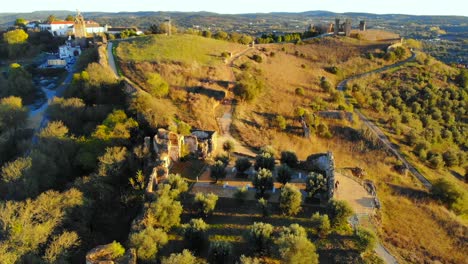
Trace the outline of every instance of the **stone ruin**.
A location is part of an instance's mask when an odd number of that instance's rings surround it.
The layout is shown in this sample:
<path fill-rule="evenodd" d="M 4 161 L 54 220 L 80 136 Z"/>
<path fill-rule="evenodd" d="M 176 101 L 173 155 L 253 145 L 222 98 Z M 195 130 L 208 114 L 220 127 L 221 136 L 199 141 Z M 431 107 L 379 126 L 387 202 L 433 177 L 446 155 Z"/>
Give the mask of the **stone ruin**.
<path fill-rule="evenodd" d="M 332 199 L 334 194 L 335 180 L 335 170 L 334 159 L 333 155 L 330 151 L 326 153 L 321 153 L 315 154 L 308 156 L 306 160 L 301 162 L 300 167 L 307 171 L 312 171 L 322 173 L 325 177 L 327 181 L 327 199 Z"/>
<path fill-rule="evenodd" d="M 340 19 L 338 18 L 335 19 L 334 30 L 334 35 L 344 34 L 344 35 L 349 37 L 351 34 L 351 19 L 346 19 L 344 23 L 340 23 Z"/>
<path fill-rule="evenodd" d="M 211 156 L 216 148 L 216 137 L 217 135 L 215 131 L 196 130 L 192 130 L 191 134 L 186 136 L 182 136 L 170 131 L 160 128 L 152 141 L 152 149 L 154 153 L 154 158 L 151 163 L 153 168 L 148 183 L 147 192 L 151 193 L 153 190 L 153 186 L 157 185 L 160 180 L 168 177 L 169 170 L 173 163 L 179 161 L 181 157 L 190 154 L 198 158 L 204 159 Z M 150 141 L 151 141 L 150 137 L 145 137 L 144 147 L 149 149 L 151 144 Z"/>

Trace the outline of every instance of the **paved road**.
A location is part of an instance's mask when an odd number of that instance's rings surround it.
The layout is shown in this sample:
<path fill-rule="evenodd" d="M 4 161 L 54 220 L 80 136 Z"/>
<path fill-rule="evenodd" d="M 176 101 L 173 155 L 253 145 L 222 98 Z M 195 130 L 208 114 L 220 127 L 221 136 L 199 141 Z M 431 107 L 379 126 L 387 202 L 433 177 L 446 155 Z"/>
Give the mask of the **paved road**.
<path fill-rule="evenodd" d="M 47 125 L 49 121 L 47 114 L 47 109 L 49 105 L 49 104 L 54 97 L 61 97 L 63 96 L 65 91 L 71 83 L 75 70 L 75 66 L 74 64 L 68 72 L 66 77 L 59 87 L 56 88 L 55 92 L 52 96 L 52 97 L 47 100 L 44 105 L 40 108 L 39 112 L 35 112 L 34 115 L 41 114 L 42 114 L 42 118 L 40 124 L 37 128 L 34 129 L 34 132 L 32 140 L 32 145 L 36 144 L 38 140 L 38 135 L 41 129 L 42 129 L 47 126 Z M 30 153 L 30 149 L 27 153 L 28 154 Z"/>
<path fill-rule="evenodd" d="M 368 128 L 374 133 L 387 149 L 391 151 L 398 159 L 400 159 L 412 175 L 413 174 L 428 190 L 432 186 L 430 182 L 406 159 L 390 141 L 380 128 L 376 125 L 357 109 L 354 110 L 354 111 Z M 375 70 L 360 74 L 350 77 L 342 81 L 338 84 L 337 89 L 343 92 L 346 85 L 349 81 L 355 79 L 359 78 L 375 73 L 379 73 L 395 67 L 397 67 L 414 60 L 416 56 L 416 52 L 412 52 L 412 56 L 409 58 L 401 62 L 383 67 Z"/>
<path fill-rule="evenodd" d="M 113 55 L 113 42 L 109 41 L 107 45 L 107 53 L 109 67 L 111 68 L 114 73 L 117 78 L 118 76 L 118 72 L 116 66 L 115 59 Z"/>

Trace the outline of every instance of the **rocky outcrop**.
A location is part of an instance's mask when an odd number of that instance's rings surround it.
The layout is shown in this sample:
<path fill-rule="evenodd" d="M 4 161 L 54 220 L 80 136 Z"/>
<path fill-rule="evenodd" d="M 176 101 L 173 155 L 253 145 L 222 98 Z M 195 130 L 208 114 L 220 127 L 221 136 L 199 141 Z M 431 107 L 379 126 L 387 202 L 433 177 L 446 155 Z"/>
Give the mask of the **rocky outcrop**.
<path fill-rule="evenodd" d="M 136 250 L 132 249 L 127 250 L 123 256 L 115 258 L 113 253 L 112 246 L 113 242 L 109 244 L 103 245 L 98 246 L 91 250 L 86 254 L 86 264 L 137 264 Z"/>

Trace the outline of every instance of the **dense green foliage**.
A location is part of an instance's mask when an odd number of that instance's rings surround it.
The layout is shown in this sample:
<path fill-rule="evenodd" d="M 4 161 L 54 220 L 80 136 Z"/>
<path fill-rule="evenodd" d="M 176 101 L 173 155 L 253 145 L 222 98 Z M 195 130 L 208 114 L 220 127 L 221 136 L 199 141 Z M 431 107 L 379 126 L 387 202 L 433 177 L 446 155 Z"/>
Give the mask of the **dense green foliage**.
<path fill-rule="evenodd" d="M 248 234 L 248 238 L 253 247 L 255 251 L 261 255 L 266 255 L 269 251 L 271 246 L 273 230 L 273 226 L 269 224 L 260 222 L 255 222 L 249 229 Z"/>
<path fill-rule="evenodd" d="M 280 208 L 283 212 L 285 214 L 289 216 L 293 216 L 297 214 L 301 210 L 302 196 L 302 195 L 299 189 L 295 186 L 291 184 L 287 183 L 288 184 L 285 184 L 281 190 L 279 202 L 280 202 Z"/>
<path fill-rule="evenodd" d="M 204 219 L 191 219 L 188 225 L 185 227 L 184 232 L 184 237 L 187 243 L 188 247 L 197 252 L 199 252 L 205 248 L 207 243 L 208 238 L 206 233 L 209 227 L 203 220 Z"/>
<path fill-rule="evenodd" d="M 255 174 L 253 179 L 252 182 L 253 185 L 256 189 L 257 193 L 260 197 L 264 197 L 266 192 L 267 191 L 271 190 L 273 187 L 273 178 L 272 173 L 269 169 L 262 168 Z"/>
<path fill-rule="evenodd" d="M 218 198 L 218 196 L 212 193 L 199 193 L 201 192 L 197 193 L 196 194 L 194 198 L 194 205 L 195 207 L 198 211 L 200 215 L 207 216 L 213 212 L 215 208 Z"/>
<path fill-rule="evenodd" d="M 292 169 L 287 165 L 285 164 L 283 164 L 277 168 L 277 181 L 282 183 L 284 185 L 288 183 L 291 180 L 293 173 Z"/>
<path fill-rule="evenodd" d="M 210 167 L 210 177 L 215 180 L 216 183 L 219 179 L 221 179 L 225 178 L 227 174 L 226 167 L 225 163 L 224 163 L 221 161 L 217 161 L 211 166 Z"/>
<path fill-rule="evenodd" d="M 129 242 L 130 246 L 136 249 L 137 256 L 139 260 L 146 261 L 156 260 L 156 255 L 159 249 L 166 244 L 167 244 L 168 240 L 167 234 L 161 229 L 155 229 L 148 227 L 140 232 L 132 234 L 129 238 Z"/>
<path fill-rule="evenodd" d="M 327 207 L 331 222 L 333 227 L 335 227 L 346 224 L 347 223 L 347 219 L 354 213 L 350 205 L 345 201 L 343 201 L 332 199 L 329 203 Z"/>
<path fill-rule="evenodd" d="M 181 264 L 179 263 L 188 264 L 196 264 L 197 262 L 197 260 L 195 256 L 188 250 L 184 249 L 181 253 L 172 253 L 169 257 L 165 258 L 162 259 L 161 263 L 164 264 Z"/>
<path fill-rule="evenodd" d="M 321 173 L 314 172 L 310 172 L 306 179 L 306 187 L 305 191 L 307 192 L 309 197 L 313 197 L 318 193 L 322 193 L 326 191 L 327 190 L 326 179 Z"/>

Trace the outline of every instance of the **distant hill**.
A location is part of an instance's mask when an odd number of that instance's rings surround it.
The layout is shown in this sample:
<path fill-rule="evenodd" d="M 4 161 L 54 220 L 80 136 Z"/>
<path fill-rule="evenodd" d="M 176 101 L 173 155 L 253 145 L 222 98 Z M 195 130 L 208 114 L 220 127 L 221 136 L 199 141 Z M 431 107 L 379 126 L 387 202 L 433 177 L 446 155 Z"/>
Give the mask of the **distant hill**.
<path fill-rule="evenodd" d="M 317 10 L 297 13 L 282 12 L 264 13 L 257 13 L 228 15 L 209 12 L 171 12 L 153 11 L 131 12 L 120 12 L 116 13 L 108 12 L 84 12 L 85 17 L 88 19 L 116 22 L 120 20 L 131 23 L 136 26 L 145 27 L 150 23 L 160 21 L 169 16 L 178 24 L 185 27 L 197 24 L 216 24 L 217 19 L 223 20 L 235 20 L 238 22 L 255 22 L 258 20 L 264 20 L 277 19 L 282 22 L 289 20 L 311 20 L 330 19 L 338 17 L 357 19 L 364 19 L 372 21 L 391 21 L 405 23 L 420 23 L 449 24 L 454 25 L 468 23 L 468 17 L 460 16 L 421 16 L 398 14 L 377 14 L 352 12 L 344 13 L 337 13 L 326 11 Z M 51 13 L 59 18 L 64 18 L 68 15 L 77 13 L 73 11 L 62 10 L 58 11 L 49 11 L 45 10 L 28 13 L 0 13 L 0 26 L 6 27 L 13 24 L 16 18 L 20 17 L 29 20 L 45 20 Z M 123 26 L 119 24 L 115 26 Z"/>

